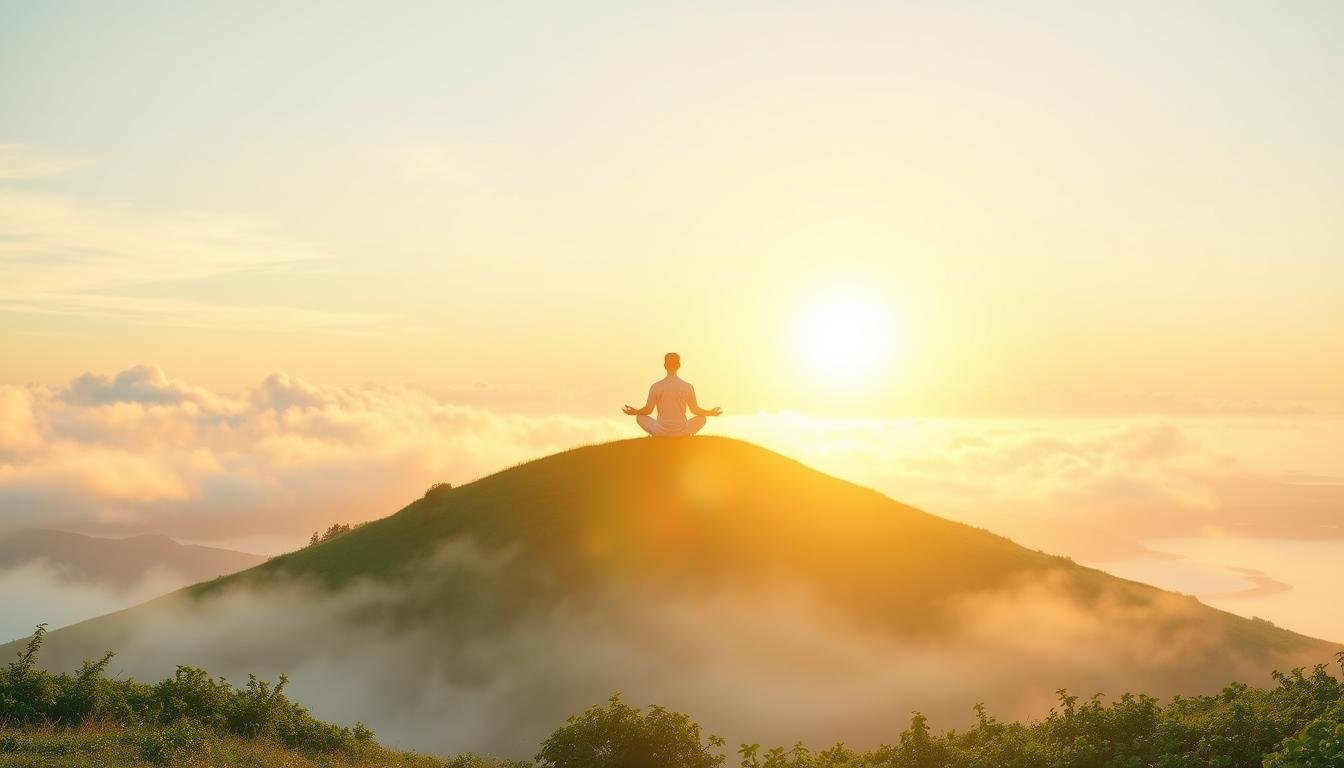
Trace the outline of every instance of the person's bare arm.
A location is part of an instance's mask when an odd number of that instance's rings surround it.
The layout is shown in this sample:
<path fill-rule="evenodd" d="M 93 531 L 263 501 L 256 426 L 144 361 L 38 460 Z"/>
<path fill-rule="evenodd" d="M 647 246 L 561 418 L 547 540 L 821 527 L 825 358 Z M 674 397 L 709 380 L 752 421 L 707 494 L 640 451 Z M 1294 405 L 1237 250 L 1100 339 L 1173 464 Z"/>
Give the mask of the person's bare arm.
<path fill-rule="evenodd" d="M 623 406 L 623 413 L 631 416 L 650 415 L 654 409 L 654 399 L 653 388 L 651 387 L 644 406 L 637 409 L 627 404 Z"/>
<path fill-rule="evenodd" d="M 718 416 L 722 413 L 721 408 L 715 407 L 708 409 L 702 409 L 698 404 L 695 393 L 694 388 L 691 386 L 688 402 L 688 408 L 694 415 L 710 417 L 711 416 Z"/>

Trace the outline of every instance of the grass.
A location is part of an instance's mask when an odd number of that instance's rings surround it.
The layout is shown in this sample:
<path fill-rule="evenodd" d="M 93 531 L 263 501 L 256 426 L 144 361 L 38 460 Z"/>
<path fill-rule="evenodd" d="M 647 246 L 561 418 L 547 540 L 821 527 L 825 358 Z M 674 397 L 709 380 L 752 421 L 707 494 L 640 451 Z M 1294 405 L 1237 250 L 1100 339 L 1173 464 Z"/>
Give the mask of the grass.
<path fill-rule="evenodd" d="M 249 739 L 202 729 L 187 733 L 173 726 L 122 726 L 110 724 L 91 723 L 73 727 L 48 726 L 20 729 L 0 728 L 0 768 L 113 768 L 190 766 L 194 768 L 425 768 L 477 768 L 472 763 L 464 761 L 445 762 L 436 758 L 369 745 L 354 753 L 308 752 L 290 749 L 274 741 L 263 739 Z M 479 762 L 482 768 L 493 763 Z"/>

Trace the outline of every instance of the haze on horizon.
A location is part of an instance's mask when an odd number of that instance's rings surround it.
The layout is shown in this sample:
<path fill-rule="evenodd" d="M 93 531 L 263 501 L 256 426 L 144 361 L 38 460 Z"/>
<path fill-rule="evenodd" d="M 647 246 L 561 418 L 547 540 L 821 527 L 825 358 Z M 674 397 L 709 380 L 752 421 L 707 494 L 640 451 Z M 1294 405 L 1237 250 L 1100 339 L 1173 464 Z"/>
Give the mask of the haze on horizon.
<path fill-rule="evenodd" d="M 1333 3 L 1130 3 L 1115 7 L 801 3 L 492 5 L 384 4 L 334 7 L 0 2 L 0 527 L 43 525 L 114 535 L 150 531 L 201 541 L 302 538 L 316 526 L 385 516 L 437 479 L 459 483 L 548 451 L 635 434 L 616 409 L 644 392 L 664 351 L 678 350 L 697 389 L 729 414 L 711 429 L 756 441 L 899 499 L 1160 585 L 1213 596 L 1247 591 L 1246 568 L 1294 589 L 1219 605 L 1343 640 L 1344 629 L 1311 613 L 1344 545 L 1344 166 L 1343 11 Z"/>

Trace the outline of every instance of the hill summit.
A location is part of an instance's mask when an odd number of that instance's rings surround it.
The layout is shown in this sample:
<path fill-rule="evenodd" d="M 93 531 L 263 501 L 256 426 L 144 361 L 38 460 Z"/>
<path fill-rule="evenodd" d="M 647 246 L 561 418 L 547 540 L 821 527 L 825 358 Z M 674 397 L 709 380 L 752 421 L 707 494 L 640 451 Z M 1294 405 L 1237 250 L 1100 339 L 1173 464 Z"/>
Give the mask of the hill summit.
<path fill-rule="evenodd" d="M 1271 669 L 1327 660 L 1334 646 L 1020 546 L 991 533 L 932 515 L 756 446 L 724 437 L 636 439 L 579 448 L 523 464 L 423 499 L 345 535 L 144 605 L 51 633 L 45 661 L 59 668 L 112 647 L 138 676 L 160 675 L 163 659 L 183 660 L 231 675 L 290 673 L 297 697 L 312 702 L 319 718 L 369 722 L 393 743 L 421 749 L 522 754 L 556 721 L 619 688 L 632 697 L 698 712 L 713 731 L 753 738 L 863 742 L 915 708 L 952 726 L 968 720 L 976 701 L 1010 717 L 1042 715 L 1059 687 L 1091 692 L 1197 693 L 1237 678 L 1265 679 Z"/>

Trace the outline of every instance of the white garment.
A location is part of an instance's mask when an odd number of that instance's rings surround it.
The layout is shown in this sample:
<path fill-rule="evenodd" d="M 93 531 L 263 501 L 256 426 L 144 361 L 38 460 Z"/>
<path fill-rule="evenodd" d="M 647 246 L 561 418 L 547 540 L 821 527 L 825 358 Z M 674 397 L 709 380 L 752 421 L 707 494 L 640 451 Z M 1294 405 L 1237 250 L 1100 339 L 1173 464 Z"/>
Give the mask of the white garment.
<path fill-rule="evenodd" d="M 659 437 L 668 437 L 689 436 L 698 432 L 706 424 L 706 417 L 702 415 L 688 419 L 683 427 L 674 431 L 664 428 L 659 421 L 648 415 L 638 415 L 636 419 L 639 426 L 652 436 Z"/>
<path fill-rule="evenodd" d="M 657 414 L 656 420 L 649 420 L 651 424 L 656 424 L 656 431 L 644 423 L 645 419 L 639 419 L 641 426 L 652 435 L 667 436 L 692 434 L 703 427 L 705 418 L 698 416 L 694 419 L 687 419 L 687 409 L 699 410 L 693 386 L 672 373 L 651 385 L 644 409 L 653 407 Z"/>

